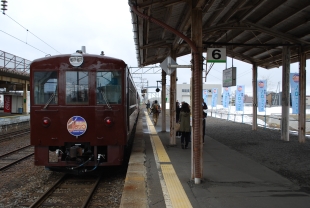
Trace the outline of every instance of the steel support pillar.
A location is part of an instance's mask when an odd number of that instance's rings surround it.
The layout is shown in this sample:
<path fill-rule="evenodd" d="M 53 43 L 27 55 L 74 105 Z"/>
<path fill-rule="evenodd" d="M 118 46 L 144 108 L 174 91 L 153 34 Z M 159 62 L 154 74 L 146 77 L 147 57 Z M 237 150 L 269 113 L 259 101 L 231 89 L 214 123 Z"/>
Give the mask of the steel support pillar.
<path fill-rule="evenodd" d="M 162 110 L 161 114 L 162 118 L 162 132 L 166 132 L 166 73 L 163 69 L 162 71 L 162 87 L 161 96 L 162 100 L 161 98 L 162 107 L 161 105 Z"/>
<path fill-rule="evenodd" d="M 253 81 L 252 79 L 253 96 L 253 115 L 252 126 L 252 130 L 257 130 L 257 65 L 254 63 L 253 62 L 252 77 Z"/>
<path fill-rule="evenodd" d="M 198 56 L 197 62 L 194 61 L 193 75 L 192 82 L 192 92 L 191 96 L 192 104 L 191 106 L 192 122 L 193 129 L 192 134 L 192 179 L 194 179 L 195 184 L 200 184 L 203 177 L 203 160 L 202 131 L 203 116 L 202 109 L 202 74 L 203 70 L 202 65 L 203 50 L 202 39 L 202 13 L 201 8 L 193 8 L 192 11 L 191 23 L 192 27 L 192 40 L 195 44 L 198 50 L 195 55 Z"/>
<path fill-rule="evenodd" d="M 302 48 L 300 48 L 299 55 L 299 101 L 299 105 L 298 134 L 298 139 L 300 143 L 304 143 L 305 142 L 306 124 L 306 55 Z"/>
<path fill-rule="evenodd" d="M 170 76 L 170 145 L 176 145 L 176 135 L 175 131 L 176 113 L 176 74 L 176 69 Z M 171 48 L 170 55 L 172 59 L 176 60 L 176 51 Z"/>
<path fill-rule="evenodd" d="M 28 85 L 27 81 L 26 80 L 24 85 L 23 83 L 23 113 L 27 113 L 27 109 L 28 111 L 27 106 L 28 108 L 27 103 L 27 99 Z"/>
<path fill-rule="evenodd" d="M 282 110 L 281 129 L 281 139 L 285 141 L 289 141 L 289 120 L 290 100 L 290 91 L 289 87 L 290 67 L 290 50 L 288 46 L 283 46 L 282 57 L 282 105 Z"/>

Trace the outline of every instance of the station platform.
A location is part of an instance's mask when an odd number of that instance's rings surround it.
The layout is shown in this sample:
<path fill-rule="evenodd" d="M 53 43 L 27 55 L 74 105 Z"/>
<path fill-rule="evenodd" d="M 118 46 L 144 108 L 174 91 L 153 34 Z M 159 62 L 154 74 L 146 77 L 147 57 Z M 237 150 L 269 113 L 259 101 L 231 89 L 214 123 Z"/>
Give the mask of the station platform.
<path fill-rule="evenodd" d="M 15 114 L 3 112 L 3 110 L 0 110 L 0 126 L 3 125 L 7 125 L 11 124 L 16 123 L 27 121 L 31 120 L 30 119 L 30 115 L 27 113 L 19 114 Z"/>
<path fill-rule="evenodd" d="M 155 208 L 172 207 L 179 208 L 183 207 L 188 208 L 192 207 L 197 208 L 205 207 L 212 208 L 273 208 L 277 207 L 286 208 L 304 208 L 309 207 L 310 201 L 310 194 L 302 191 L 294 183 L 268 168 L 256 162 L 210 137 L 206 135 L 203 150 L 203 178 L 200 184 L 195 184 L 191 177 L 191 149 L 182 149 L 180 139 L 181 138 L 177 138 L 177 146 L 170 146 L 169 117 L 169 110 L 166 116 L 167 132 L 161 132 L 161 115 L 159 118 L 158 125 L 154 126 L 152 120 L 152 116 L 148 115 L 145 109 L 142 109 L 139 116 L 131 157 L 130 159 L 120 207 L 148 207 Z M 233 133 L 231 139 L 239 139 L 233 138 Z M 251 135 L 243 135 L 246 137 Z"/>

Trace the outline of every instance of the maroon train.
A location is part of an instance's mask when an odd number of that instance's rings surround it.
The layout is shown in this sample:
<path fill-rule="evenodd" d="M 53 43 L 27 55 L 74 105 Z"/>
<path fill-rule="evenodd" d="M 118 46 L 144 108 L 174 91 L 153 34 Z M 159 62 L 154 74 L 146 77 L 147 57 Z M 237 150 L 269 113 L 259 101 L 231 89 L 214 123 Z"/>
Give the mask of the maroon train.
<path fill-rule="evenodd" d="M 124 159 L 124 151 L 138 116 L 140 98 L 126 64 L 122 60 L 101 55 L 92 55 L 77 51 L 77 53 L 47 57 L 35 60 L 31 64 L 30 68 L 31 104 L 30 114 L 31 124 L 31 144 L 35 149 L 35 165 L 44 166 L 51 170 L 62 171 L 68 170 L 70 171 L 89 172 L 100 166 L 114 166 L 121 165 Z"/>

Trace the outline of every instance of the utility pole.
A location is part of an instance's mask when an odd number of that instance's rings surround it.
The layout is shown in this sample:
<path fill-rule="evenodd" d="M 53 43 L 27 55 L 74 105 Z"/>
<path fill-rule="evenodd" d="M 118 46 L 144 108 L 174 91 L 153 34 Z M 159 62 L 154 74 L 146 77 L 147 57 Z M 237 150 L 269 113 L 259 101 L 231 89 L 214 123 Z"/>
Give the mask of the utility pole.
<path fill-rule="evenodd" d="M 278 98 L 279 98 L 279 94 L 280 82 L 278 82 L 275 95 L 273 100 L 272 101 L 272 105 L 276 105 L 277 102 L 279 106 L 280 104 L 280 102 Z"/>

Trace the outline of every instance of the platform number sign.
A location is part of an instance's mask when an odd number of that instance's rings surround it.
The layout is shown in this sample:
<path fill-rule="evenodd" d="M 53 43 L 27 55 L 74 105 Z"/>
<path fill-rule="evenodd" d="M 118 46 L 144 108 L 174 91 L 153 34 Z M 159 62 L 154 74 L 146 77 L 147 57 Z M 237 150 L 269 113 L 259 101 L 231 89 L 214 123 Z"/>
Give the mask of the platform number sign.
<path fill-rule="evenodd" d="M 226 63 L 226 48 L 208 48 L 207 51 L 207 62 L 212 63 Z"/>

